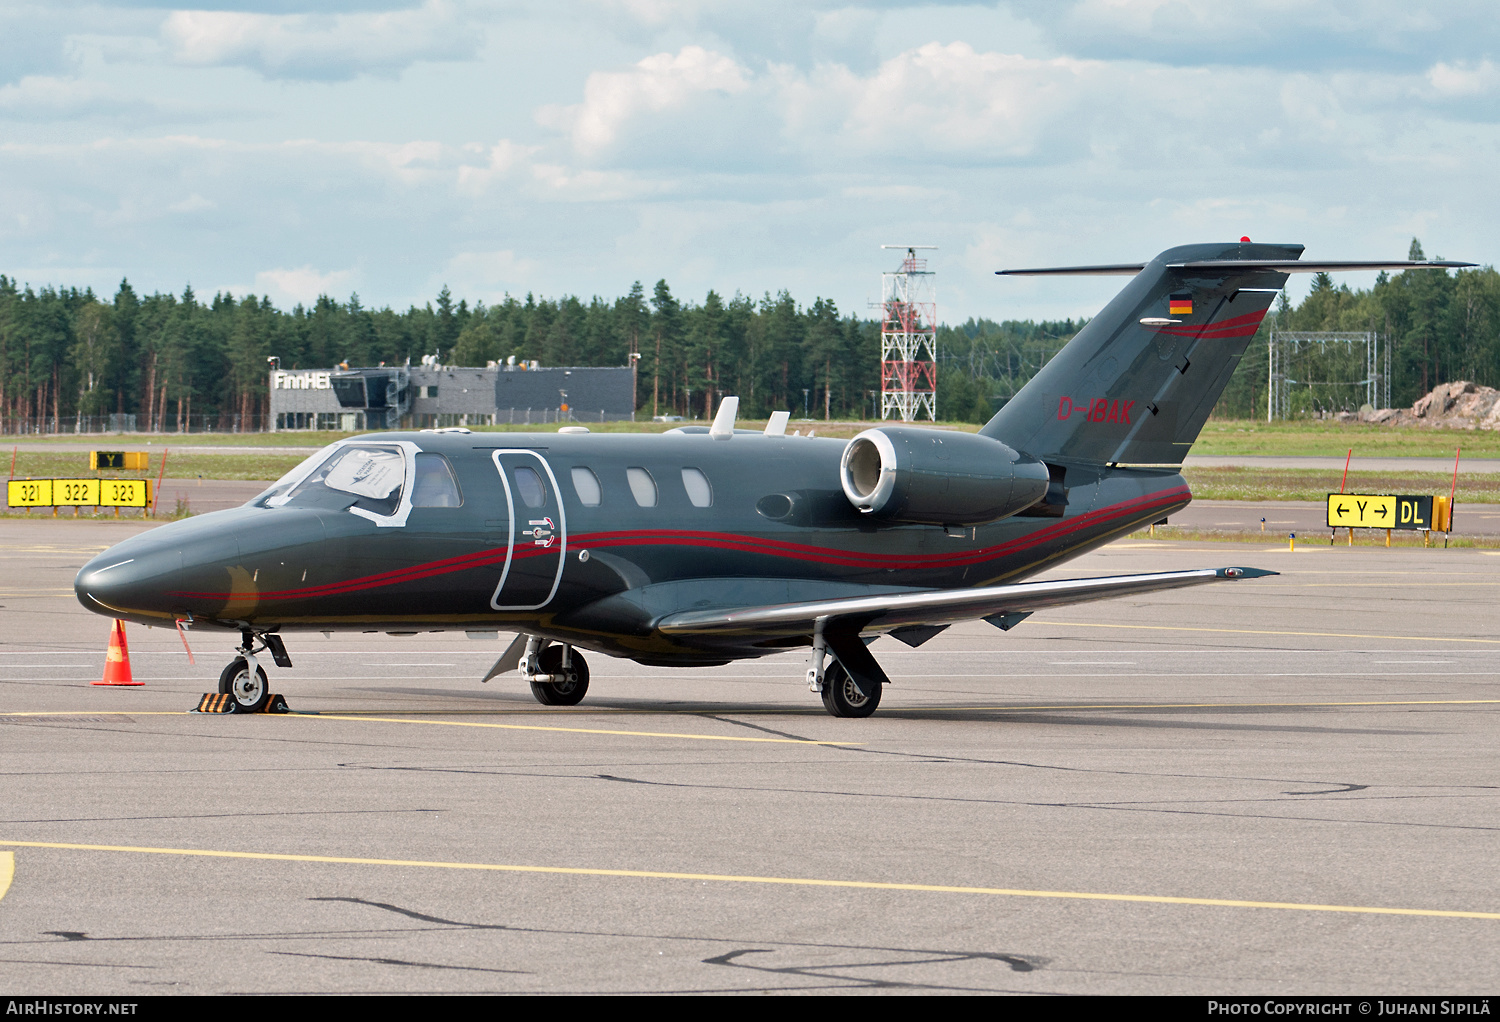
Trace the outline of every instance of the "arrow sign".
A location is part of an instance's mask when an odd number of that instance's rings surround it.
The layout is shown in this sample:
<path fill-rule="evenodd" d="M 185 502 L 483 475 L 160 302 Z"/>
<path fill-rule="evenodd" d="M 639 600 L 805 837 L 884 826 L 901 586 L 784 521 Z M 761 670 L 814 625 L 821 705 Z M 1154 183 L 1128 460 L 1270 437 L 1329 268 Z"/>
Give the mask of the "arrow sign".
<path fill-rule="evenodd" d="M 1327 523 L 1330 528 L 1388 528 L 1418 530 L 1430 528 L 1433 500 L 1432 496 L 1412 496 L 1329 493 L 1327 503 Z"/>

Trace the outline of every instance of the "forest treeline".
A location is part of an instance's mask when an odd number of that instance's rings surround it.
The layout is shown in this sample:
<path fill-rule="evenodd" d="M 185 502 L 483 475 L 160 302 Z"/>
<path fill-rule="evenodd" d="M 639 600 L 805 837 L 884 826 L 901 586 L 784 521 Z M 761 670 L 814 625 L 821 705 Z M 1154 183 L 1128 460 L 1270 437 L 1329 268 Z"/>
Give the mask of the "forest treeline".
<path fill-rule="evenodd" d="M 1294 307 L 1283 293 L 1257 332 L 1214 413 L 1219 417 L 1265 418 L 1268 389 L 1268 347 L 1272 329 L 1288 331 L 1371 332 L 1378 334 L 1381 354 L 1376 369 L 1383 374 L 1386 345 L 1390 348 L 1390 406 L 1406 407 L 1440 383 L 1465 380 L 1500 388 L 1500 276 L 1492 266 L 1452 273 L 1440 270 L 1409 270 L 1393 275 L 1382 272 L 1368 291 L 1335 285 L 1326 273 L 1315 274 L 1309 294 Z M 1364 350 L 1342 345 L 1309 345 L 1288 365 L 1293 415 L 1359 410 L 1365 388 L 1350 384 L 1365 377 Z M 1408 259 L 1426 259 L 1420 241 L 1412 240 Z"/>
<path fill-rule="evenodd" d="M 553 366 L 628 365 L 629 352 L 638 351 L 637 406 L 641 414 L 703 417 L 722 395 L 737 394 L 746 417 L 763 417 L 776 408 L 832 419 L 875 415 L 880 380 L 880 322 L 842 314 L 830 299 L 800 306 L 789 293 L 725 299 L 711 290 L 701 302 L 681 301 L 662 280 L 648 294 L 639 282 L 619 299 L 510 297 L 491 305 L 455 300 L 446 287 L 424 307 L 368 309 L 356 295 L 342 303 L 326 296 L 284 312 L 262 297 L 219 294 L 204 302 L 193 293 L 140 295 L 124 280 L 111 299 L 77 288 L 32 288 L 0 275 L 0 415 L 10 421 L 55 421 L 66 431 L 68 420 L 119 413 L 136 415 L 138 429 L 172 429 L 189 418 L 249 423 L 267 412 L 268 357 L 278 357 L 283 370 L 412 363 L 434 354 L 442 364 L 479 366 L 513 357 Z M 1075 332 L 1081 324 L 971 321 L 958 328 L 939 328 L 941 418 L 981 422 Z"/>
<path fill-rule="evenodd" d="M 111 298 L 86 289 L 30 286 L 0 275 L 0 416 L 13 428 L 71 429 L 70 420 L 120 413 L 136 415 L 137 429 L 173 429 L 192 419 L 228 424 L 261 421 L 267 410 L 268 357 L 287 369 L 413 363 L 435 353 L 443 364 L 480 365 L 514 356 L 548 365 L 627 365 L 629 352 L 638 351 L 637 407 L 642 415 L 672 414 L 702 418 L 723 394 L 738 394 L 745 417 L 763 417 L 779 407 L 818 418 L 868 418 L 875 414 L 879 381 L 880 322 L 844 314 L 827 298 L 802 306 L 788 293 L 724 298 L 712 290 L 700 301 L 680 300 L 663 279 L 648 293 L 639 282 L 618 299 L 511 297 L 491 305 L 455 300 L 446 287 L 423 307 L 369 309 L 354 294 L 346 303 L 327 297 L 283 312 L 264 297 L 217 294 L 205 302 L 194 293 L 140 295 L 124 280 Z M 1394 339 L 1393 403 L 1406 405 L 1437 382 L 1461 378 L 1500 385 L 1500 276 L 1487 269 L 1460 272 L 1416 271 L 1381 277 L 1370 291 L 1352 291 L 1319 274 L 1308 297 L 1294 308 L 1283 298 L 1252 343 L 1218 410 L 1221 415 L 1265 415 L 1266 341 L 1271 323 L 1297 330 L 1373 330 Z M 1081 327 L 1084 322 L 971 321 L 938 329 L 940 419 L 982 423 Z"/>

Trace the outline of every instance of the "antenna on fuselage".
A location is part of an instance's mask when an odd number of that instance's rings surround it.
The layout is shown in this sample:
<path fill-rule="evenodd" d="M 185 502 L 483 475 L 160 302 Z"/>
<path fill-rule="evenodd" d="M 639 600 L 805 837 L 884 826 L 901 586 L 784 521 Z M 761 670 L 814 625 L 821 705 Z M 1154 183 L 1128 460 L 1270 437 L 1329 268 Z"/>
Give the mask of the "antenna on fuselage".
<path fill-rule="evenodd" d="M 764 431 L 765 436 L 785 436 L 791 412 L 783 410 L 772 412 Z"/>
<path fill-rule="evenodd" d="M 718 440 L 726 440 L 733 436 L 739 400 L 737 396 L 729 396 L 722 399 L 720 407 L 709 432 L 711 437 Z"/>

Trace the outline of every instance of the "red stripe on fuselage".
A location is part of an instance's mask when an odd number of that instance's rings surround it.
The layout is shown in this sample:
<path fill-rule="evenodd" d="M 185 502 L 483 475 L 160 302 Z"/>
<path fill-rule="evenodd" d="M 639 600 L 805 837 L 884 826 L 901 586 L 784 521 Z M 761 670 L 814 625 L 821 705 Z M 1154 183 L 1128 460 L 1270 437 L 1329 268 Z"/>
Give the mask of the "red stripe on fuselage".
<path fill-rule="evenodd" d="M 1229 339 L 1252 336 L 1258 328 L 1266 313 L 1262 310 L 1202 325 L 1170 325 L 1158 327 L 1157 332 L 1173 336 L 1194 337 L 1212 339 Z"/>
<path fill-rule="evenodd" d="M 575 547 L 675 546 L 730 550 L 841 567 L 915 570 L 965 567 L 1022 551 L 1127 516 L 1192 499 L 1186 486 L 1140 497 L 1068 518 L 1010 541 L 977 550 L 937 555 L 903 554 L 871 554 L 726 533 L 683 530 L 647 530 L 573 534 L 568 541 Z M 494 548 L 479 552 L 314 587 L 255 594 L 260 602 L 319 598 L 379 588 L 493 565 L 505 561 L 506 548 Z M 170 596 L 230 600 L 234 593 L 170 592 Z M 517 547 L 512 554 L 512 561 L 549 553 L 547 548 Z"/>

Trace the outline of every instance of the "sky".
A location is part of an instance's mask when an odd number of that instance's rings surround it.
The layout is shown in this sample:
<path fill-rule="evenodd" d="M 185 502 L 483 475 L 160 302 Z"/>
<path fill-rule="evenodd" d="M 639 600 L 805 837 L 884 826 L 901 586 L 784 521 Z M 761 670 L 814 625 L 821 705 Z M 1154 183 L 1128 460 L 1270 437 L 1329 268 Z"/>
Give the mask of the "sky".
<path fill-rule="evenodd" d="M 1500 217 L 1500 17 L 1486 0 L 1027 0 L 975 5 L 698 0 L 230 0 L 187 10 L 137 2 L 0 0 L 0 272 L 32 285 L 89 286 L 108 296 L 126 276 L 138 290 L 257 293 L 286 309 L 325 294 L 375 307 L 429 303 L 445 283 L 456 296 L 493 303 L 508 294 L 616 296 L 664 277 L 681 300 L 787 290 L 804 305 L 821 296 L 862 317 L 898 258 L 881 244 L 931 244 L 941 321 L 1091 316 L 1121 284 L 1120 278 L 995 278 L 997 268 L 1144 260 L 1170 245 L 1241 238 L 1306 244 L 1309 259 L 1404 258 L 1414 236 L 1430 255 L 1493 264 Z"/>

